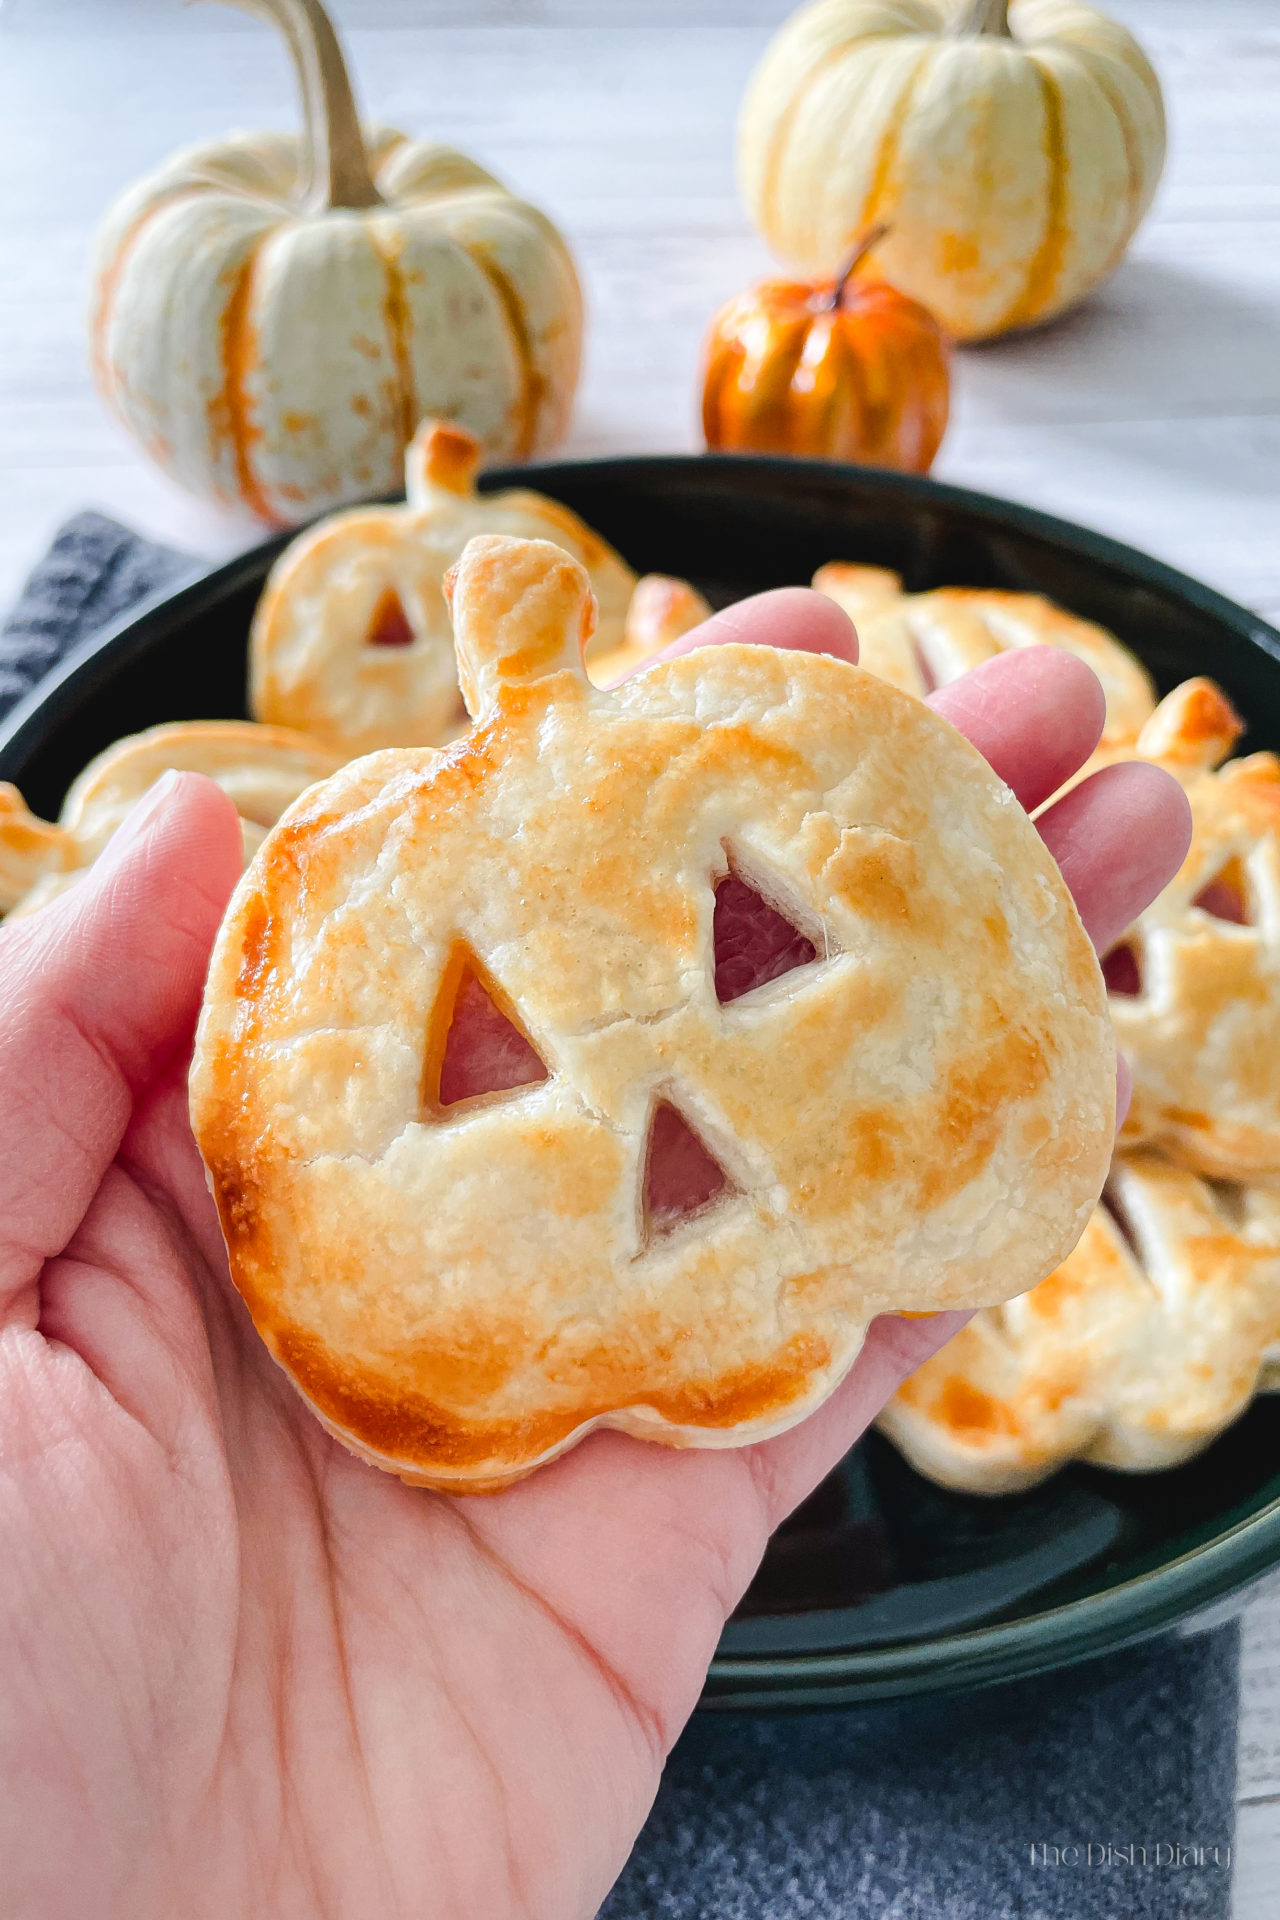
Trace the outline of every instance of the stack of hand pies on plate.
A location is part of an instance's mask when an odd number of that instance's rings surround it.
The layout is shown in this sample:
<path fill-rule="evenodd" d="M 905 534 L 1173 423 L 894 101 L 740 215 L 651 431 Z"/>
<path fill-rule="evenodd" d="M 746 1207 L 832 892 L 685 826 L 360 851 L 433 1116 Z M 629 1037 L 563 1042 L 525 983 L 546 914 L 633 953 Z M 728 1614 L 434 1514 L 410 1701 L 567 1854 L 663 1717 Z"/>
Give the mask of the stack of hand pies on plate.
<path fill-rule="evenodd" d="M 362 1457 L 411 1481 L 458 1492 L 505 1486 L 604 1425 L 676 1446 L 733 1446 L 785 1430 L 834 1390 L 878 1313 L 979 1307 L 967 1330 L 903 1390 L 884 1423 L 915 1464 L 947 1483 L 994 1489 L 1025 1484 L 1075 1454 L 1141 1468 L 1178 1460 L 1231 1419 L 1258 1385 L 1280 1330 L 1280 1091 L 1266 1084 L 1280 988 L 1274 965 L 1280 766 L 1264 754 L 1214 770 L 1239 728 L 1220 694 L 1195 682 L 1157 708 L 1145 671 L 1110 635 L 1032 595 L 957 590 L 907 596 L 888 571 L 833 562 L 814 581 L 856 617 L 868 672 L 822 656 L 733 644 L 644 664 L 710 611 L 685 581 L 643 578 L 572 513 L 532 491 L 477 494 L 478 446 L 455 427 L 428 422 L 407 454 L 407 504 L 340 512 L 298 537 L 271 571 L 250 636 L 250 721 L 155 727 L 98 755 L 49 824 L 0 789 L 0 906 L 22 914 L 75 882 L 133 801 L 169 767 L 209 773 L 237 804 L 248 862 L 212 961 L 192 1075 L 192 1114 L 240 1291 L 268 1347 L 326 1427 Z M 1042 642 L 1076 651 L 1103 680 L 1108 720 L 1096 763 L 1137 752 L 1171 765 L 1188 786 L 1198 833 L 1185 870 L 1108 960 L 1112 1010 L 1135 1069 L 1135 1104 L 1109 1187 L 1115 1049 L 1103 978 L 1062 880 L 1033 826 L 986 764 L 919 696 L 1005 648 Z"/>

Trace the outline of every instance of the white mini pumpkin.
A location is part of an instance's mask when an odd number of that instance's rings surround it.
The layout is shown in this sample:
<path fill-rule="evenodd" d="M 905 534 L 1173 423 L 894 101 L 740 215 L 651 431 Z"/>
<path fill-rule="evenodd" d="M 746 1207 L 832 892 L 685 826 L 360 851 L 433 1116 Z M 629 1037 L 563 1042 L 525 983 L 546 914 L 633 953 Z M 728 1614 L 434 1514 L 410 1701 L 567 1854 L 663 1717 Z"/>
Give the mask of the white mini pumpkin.
<path fill-rule="evenodd" d="M 751 216 L 778 253 L 809 275 L 834 275 L 866 228 L 883 220 L 890 230 L 877 249 L 877 269 L 893 286 L 923 303 L 957 340 L 982 338 L 1047 319 L 1072 304 L 1115 265 L 1152 199 L 1165 156 L 1165 126 L 1160 84 L 1138 45 L 1123 27 L 1073 0 L 819 0 L 787 21 L 767 49 L 745 96 L 739 124 L 739 181 Z"/>
<path fill-rule="evenodd" d="M 555 443 L 565 429 L 577 380 L 582 332 L 582 297 L 567 246 L 550 222 L 463 154 L 383 128 L 362 135 L 337 38 L 318 0 L 231 0 L 279 26 L 298 70 L 305 106 L 304 134 L 252 133 L 189 148 L 123 194 L 107 214 L 96 245 L 91 324 L 94 375 L 107 402 L 158 463 L 196 493 L 246 505 L 268 521 L 289 524 L 355 498 L 398 490 L 406 447 L 422 417 L 450 418 L 474 433 L 491 456 L 526 457 Z"/>

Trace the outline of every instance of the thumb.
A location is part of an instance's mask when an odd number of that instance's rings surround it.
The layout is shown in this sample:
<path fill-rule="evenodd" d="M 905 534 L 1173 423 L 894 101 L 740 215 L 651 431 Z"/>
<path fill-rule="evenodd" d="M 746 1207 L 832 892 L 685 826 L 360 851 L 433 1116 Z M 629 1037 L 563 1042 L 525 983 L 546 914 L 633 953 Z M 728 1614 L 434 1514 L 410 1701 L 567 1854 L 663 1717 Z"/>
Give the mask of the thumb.
<path fill-rule="evenodd" d="M 193 774 L 168 774 L 150 790 L 85 877 L 35 915 L 0 931 L 0 1324 L 20 1293 L 38 1279 L 43 1263 L 68 1243 L 119 1146 L 138 1094 L 190 1039 L 213 938 L 242 863 L 239 823 L 231 802 L 212 782 Z"/>

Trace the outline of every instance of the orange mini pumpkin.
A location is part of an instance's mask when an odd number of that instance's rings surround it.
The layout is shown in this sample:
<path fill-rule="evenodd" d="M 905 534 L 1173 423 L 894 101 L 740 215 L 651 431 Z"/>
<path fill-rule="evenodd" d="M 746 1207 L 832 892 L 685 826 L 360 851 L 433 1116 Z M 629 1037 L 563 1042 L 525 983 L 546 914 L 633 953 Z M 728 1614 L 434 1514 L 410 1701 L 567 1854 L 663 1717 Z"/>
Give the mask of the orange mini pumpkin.
<path fill-rule="evenodd" d="M 949 408 L 949 356 L 945 334 L 924 307 L 880 281 L 854 276 L 882 230 L 867 236 L 838 280 L 815 283 L 775 280 L 761 282 L 723 307 L 712 322 L 704 354 L 703 429 L 708 448 L 815 456 L 923 472 L 932 464 L 945 431 Z"/>

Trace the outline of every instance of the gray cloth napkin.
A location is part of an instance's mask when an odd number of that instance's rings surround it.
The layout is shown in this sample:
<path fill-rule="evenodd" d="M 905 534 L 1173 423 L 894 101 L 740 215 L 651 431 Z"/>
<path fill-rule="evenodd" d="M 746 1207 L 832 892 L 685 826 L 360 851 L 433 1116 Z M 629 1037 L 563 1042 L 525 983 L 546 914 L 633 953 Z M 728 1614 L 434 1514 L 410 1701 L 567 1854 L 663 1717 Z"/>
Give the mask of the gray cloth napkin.
<path fill-rule="evenodd" d="M 0 630 L 0 716 L 7 712 L 79 643 L 123 614 L 129 607 L 194 569 L 193 558 L 144 540 L 115 521 L 88 510 L 66 523 L 30 576 L 19 599 Z"/>
<path fill-rule="evenodd" d="M 960 1698 L 790 1717 L 696 1715 L 670 1758 L 653 1812 L 599 1920 L 1193 1920 L 1229 1920 L 1233 1825 L 1239 1633 L 1229 1626 L 1191 1640 L 1172 1640 L 1055 1676 Z"/>
<path fill-rule="evenodd" d="M 599 1920 L 1095 1920 L 1228 1920 L 1233 1837 L 1238 1658 L 1238 1630 L 1230 1626 L 1193 1640 L 1170 1640 L 1051 1678 L 955 1699 L 797 1716 L 696 1715 L 669 1762 L 653 1813 Z M 85 512 L 63 527 L 0 633 L 0 714 L 15 703 L 74 646 L 139 599 L 191 570 L 191 559 L 147 542 L 99 514 Z"/>

